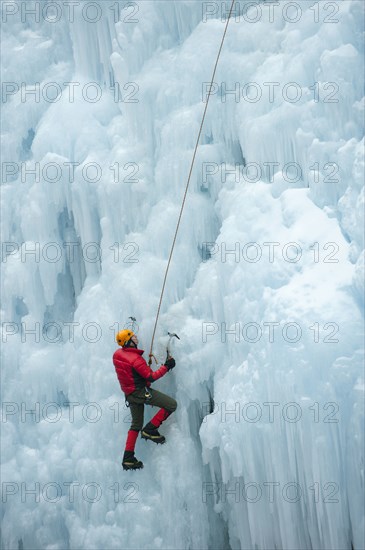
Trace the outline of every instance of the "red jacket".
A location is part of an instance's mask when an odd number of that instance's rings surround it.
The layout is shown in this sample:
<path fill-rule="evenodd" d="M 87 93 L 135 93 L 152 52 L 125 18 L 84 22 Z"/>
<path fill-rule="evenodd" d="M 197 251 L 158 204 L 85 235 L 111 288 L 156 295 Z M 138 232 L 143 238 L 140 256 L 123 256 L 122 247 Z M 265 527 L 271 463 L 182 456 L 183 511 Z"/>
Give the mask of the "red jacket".
<path fill-rule="evenodd" d="M 150 386 L 153 381 L 157 380 L 166 374 L 168 371 L 167 367 L 163 365 L 157 370 L 153 372 L 142 356 L 145 351 L 135 348 L 118 348 L 113 355 L 113 361 L 117 375 L 122 391 L 127 395 L 135 391 L 135 390 Z"/>

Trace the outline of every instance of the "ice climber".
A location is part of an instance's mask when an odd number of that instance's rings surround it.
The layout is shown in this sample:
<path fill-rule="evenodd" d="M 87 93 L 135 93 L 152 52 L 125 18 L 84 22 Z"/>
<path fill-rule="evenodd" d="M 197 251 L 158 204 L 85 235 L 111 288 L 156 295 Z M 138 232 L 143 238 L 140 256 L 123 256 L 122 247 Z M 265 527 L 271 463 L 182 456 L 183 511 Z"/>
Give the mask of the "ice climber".
<path fill-rule="evenodd" d="M 175 367 L 175 360 L 169 356 L 162 366 L 153 372 L 142 356 L 145 350 L 138 349 L 138 337 L 130 330 L 126 329 L 119 332 L 115 338 L 121 348 L 117 349 L 113 356 L 113 361 L 119 382 L 131 410 L 132 420 L 131 426 L 128 432 L 122 464 L 124 470 L 137 469 L 143 468 L 143 463 L 136 459 L 134 451 L 139 431 L 143 439 L 152 441 L 160 444 L 165 443 L 165 438 L 157 431 L 163 421 L 167 419 L 171 413 L 176 410 L 177 404 L 175 400 L 162 392 L 150 388 L 151 383 L 159 379 Z M 144 417 L 144 405 L 156 406 L 161 408 L 142 429 Z"/>

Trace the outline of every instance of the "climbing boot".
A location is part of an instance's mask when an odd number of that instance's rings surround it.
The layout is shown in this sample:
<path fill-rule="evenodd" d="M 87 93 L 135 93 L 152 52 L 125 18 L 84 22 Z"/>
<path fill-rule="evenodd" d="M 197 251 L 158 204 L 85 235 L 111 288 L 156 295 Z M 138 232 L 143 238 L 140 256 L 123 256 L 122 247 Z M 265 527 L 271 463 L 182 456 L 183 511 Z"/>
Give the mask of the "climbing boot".
<path fill-rule="evenodd" d="M 155 426 L 150 422 L 142 429 L 141 435 L 141 439 L 142 438 L 146 440 L 150 440 L 158 444 L 162 444 L 166 441 L 165 437 L 160 434 Z"/>
<path fill-rule="evenodd" d="M 143 464 L 141 461 L 137 460 L 135 456 L 134 457 L 134 452 L 130 451 L 125 451 L 123 459 L 122 464 L 124 470 L 134 470 L 143 468 Z"/>

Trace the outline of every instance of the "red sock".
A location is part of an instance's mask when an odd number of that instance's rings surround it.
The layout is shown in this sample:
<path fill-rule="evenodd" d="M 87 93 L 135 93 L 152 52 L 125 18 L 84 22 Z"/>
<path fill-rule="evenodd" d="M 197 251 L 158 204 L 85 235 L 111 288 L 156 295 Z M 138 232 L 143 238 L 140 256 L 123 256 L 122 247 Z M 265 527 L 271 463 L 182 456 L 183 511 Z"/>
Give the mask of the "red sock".
<path fill-rule="evenodd" d="M 128 451 L 134 452 L 135 448 L 135 446 L 138 435 L 139 432 L 135 430 L 129 430 L 126 442 L 125 450 Z"/>
<path fill-rule="evenodd" d="M 150 422 L 157 428 L 161 425 L 164 420 L 166 420 L 171 413 L 165 409 L 161 408 L 151 420 Z"/>

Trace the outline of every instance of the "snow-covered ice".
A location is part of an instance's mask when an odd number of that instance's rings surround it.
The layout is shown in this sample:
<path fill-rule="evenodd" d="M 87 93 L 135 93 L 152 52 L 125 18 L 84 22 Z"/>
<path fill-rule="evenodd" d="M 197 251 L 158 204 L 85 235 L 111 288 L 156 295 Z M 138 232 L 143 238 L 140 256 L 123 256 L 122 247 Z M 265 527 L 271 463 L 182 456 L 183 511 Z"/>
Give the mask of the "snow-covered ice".
<path fill-rule="evenodd" d="M 363 1 L 251 3 L 237 2 L 221 55 L 167 283 L 155 345 L 156 356 L 163 362 L 167 330 L 177 332 L 182 340 L 173 342 L 177 368 L 154 386 L 176 398 L 179 407 L 162 429 L 169 443 L 157 448 L 139 440 L 136 453 L 146 466 L 132 477 L 119 466 L 130 419 L 111 361 L 117 328 L 122 328 L 130 315 L 137 317 L 141 346 L 148 352 L 165 269 L 203 110 L 205 96 L 223 32 L 229 2 L 164 1 L 27 2 L 3 1 L 2 260 L 2 546 L 6 549 L 290 549 L 362 549 L 364 544 L 363 373 L 364 242 Z"/>

